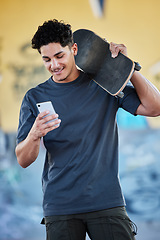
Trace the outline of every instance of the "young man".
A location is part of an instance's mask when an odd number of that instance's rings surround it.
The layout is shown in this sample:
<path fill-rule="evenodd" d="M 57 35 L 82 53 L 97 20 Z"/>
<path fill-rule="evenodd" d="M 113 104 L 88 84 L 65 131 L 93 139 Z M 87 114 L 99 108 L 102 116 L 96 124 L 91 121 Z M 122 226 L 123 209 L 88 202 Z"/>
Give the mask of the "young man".
<path fill-rule="evenodd" d="M 126 86 L 124 90 L 124 98 L 117 98 L 110 95 L 100 87 L 84 73 L 77 69 L 74 58 L 78 51 L 77 46 L 73 41 L 71 26 L 58 21 L 54 19 L 44 23 L 43 25 L 39 27 L 32 40 L 32 47 L 38 50 L 46 68 L 52 74 L 48 80 L 27 92 L 23 100 L 20 113 L 16 152 L 18 162 L 23 168 L 27 167 L 35 161 L 39 153 L 40 139 L 43 137 L 44 144 L 46 148 L 46 156 L 42 178 L 43 191 L 44 195 L 43 203 L 44 217 L 47 233 L 47 240 L 60 240 L 64 239 L 69 240 L 84 240 L 87 231 L 90 238 L 96 240 L 125 240 L 134 239 L 135 234 L 132 222 L 128 217 L 125 208 L 125 204 L 119 183 L 118 172 L 118 137 L 116 119 L 116 114 L 119 106 L 132 114 L 137 115 L 156 116 L 160 115 L 160 95 L 156 88 L 138 72 L 134 73 L 131 80 L 133 86 Z M 51 101 L 57 113 L 48 117 L 48 110 L 39 114 L 36 105 L 37 103 Z M 110 48 L 113 57 L 117 56 L 119 51 L 127 55 L 126 47 L 122 45 L 111 43 Z"/>

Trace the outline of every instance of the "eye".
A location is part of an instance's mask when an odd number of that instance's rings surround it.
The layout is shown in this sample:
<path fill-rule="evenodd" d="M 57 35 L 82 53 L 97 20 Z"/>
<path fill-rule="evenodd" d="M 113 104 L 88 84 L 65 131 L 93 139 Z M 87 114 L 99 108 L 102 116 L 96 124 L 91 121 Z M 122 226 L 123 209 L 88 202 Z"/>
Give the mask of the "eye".
<path fill-rule="evenodd" d="M 45 62 L 49 62 L 50 60 L 50 58 L 46 57 L 42 57 L 43 61 Z"/>
<path fill-rule="evenodd" d="M 45 59 L 44 61 L 46 62 L 50 62 L 50 59 Z"/>
<path fill-rule="evenodd" d="M 64 54 L 59 54 L 61 55 L 57 55 L 57 57 L 58 59 L 63 58 Z"/>

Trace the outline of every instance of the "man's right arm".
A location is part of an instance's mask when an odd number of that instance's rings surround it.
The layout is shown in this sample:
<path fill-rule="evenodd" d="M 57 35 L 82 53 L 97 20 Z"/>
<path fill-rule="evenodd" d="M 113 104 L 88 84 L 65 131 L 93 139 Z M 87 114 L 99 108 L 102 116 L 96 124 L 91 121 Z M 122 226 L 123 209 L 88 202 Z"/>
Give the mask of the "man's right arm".
<path fill-rule="evenodd" d="M 59 119 L 57 114 L 49 115 L 51 116 L 46 116 L 50 112 L 46 111 L 41 113 L 37 116 L 37 117 L 28 135 L 25 140 L 21 142 L 17 145 L 15 150 L 17 158 L 18 163 L 24 168 L 28 167 L 31 164 L 35 161 L 38 156 L 39 152 L 40 143 L 41 137 L 43 137 L 49 132 L 59 127 L 60 125 L 61 120 Z M 49 123 L 47 122 L 51 120 L 55 120 Z"/>

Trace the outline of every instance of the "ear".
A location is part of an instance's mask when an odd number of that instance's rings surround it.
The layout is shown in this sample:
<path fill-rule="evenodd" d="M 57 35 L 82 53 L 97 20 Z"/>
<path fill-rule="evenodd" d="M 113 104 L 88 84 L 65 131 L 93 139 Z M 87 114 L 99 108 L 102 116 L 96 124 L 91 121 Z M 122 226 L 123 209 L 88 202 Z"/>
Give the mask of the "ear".
<path fill-rule="evenodd" d="M 72 51 L 74 56 L 76 56 L 78 51 L 78 47 L 76 43 L 74 43 L 71 48 Z"/>

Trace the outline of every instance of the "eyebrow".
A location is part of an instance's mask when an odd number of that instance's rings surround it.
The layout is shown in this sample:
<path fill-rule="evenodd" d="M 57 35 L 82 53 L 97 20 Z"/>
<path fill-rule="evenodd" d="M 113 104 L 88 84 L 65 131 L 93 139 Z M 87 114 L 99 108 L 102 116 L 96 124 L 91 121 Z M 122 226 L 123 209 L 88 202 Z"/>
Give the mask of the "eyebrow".
<path fill-rule="evenodd" d="M 56 56 L 64 52 L 62 51 L 58 52 L 53 56 Z M 50 57 L 46 56 L 42 56 L 43 59 L 48 59 Z"/>

